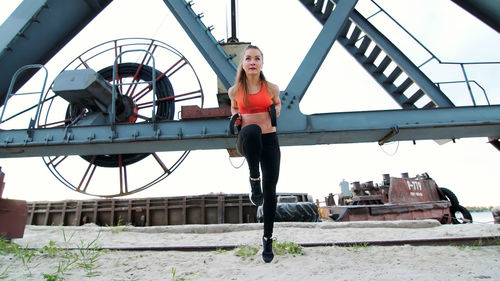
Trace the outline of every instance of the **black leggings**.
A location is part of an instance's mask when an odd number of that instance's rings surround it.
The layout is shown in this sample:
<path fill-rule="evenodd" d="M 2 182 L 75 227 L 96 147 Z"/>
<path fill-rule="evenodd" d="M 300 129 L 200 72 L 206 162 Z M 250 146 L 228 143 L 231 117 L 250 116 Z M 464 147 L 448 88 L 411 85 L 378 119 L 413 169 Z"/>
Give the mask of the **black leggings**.
<path fill-rule="evenodd" d="M 260 173 L 259 164 L 262 171 L 262 185 L 264 200 L 263 207 L 264 229 L 264 237 L 268 238 L 272 237 L 275 213 L 277 201 L 276 196 L 276 186 L 279 177 L 280 163 L 280 156 L 281 156 L 278 138 L 275 132 L 272 133 L 262 134 L 261 128 L 257 125 L 253 124 L 244 127 L 238 134 L 237 144 L 237 148 L 241 155 L 245 157 L 249 167 L 251 178 L 260 178 Z"/>

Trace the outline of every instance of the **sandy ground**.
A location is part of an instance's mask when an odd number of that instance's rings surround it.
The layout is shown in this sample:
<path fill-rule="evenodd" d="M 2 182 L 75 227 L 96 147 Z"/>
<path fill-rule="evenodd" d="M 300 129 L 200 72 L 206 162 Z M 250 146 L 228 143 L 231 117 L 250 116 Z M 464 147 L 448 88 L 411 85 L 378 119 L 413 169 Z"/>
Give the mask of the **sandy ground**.
<path fill-rule="evenodd" d="M 441 225 L 434 220 L 420 221 L 323 223 L 277 223 L 274 234 L 278 242 L 290 241 L 297 243 L 330 242 L 359 242 L 360 247 L 303 247 L 303 255 L 282 254 L 276 256 L 272 263 L 266 265 L 261 258 L 261 246 L 262 224 L 169 226 L 140 228 L 128 226 L 112 227 L 101 227 L 90 225 L 80 227 L 42 226 L 27 226 L 24 238 L 12 241 L 24 247 L 46 248 L 43 254 L 38 252 L 29 261 L 25 261 L 13 254 L 0 255 L 0 280 L 59 280 L 56 275 L 67 280 L 288 280 L 500 280 L 500 243 L 496 246 L 364 246 L 363 241 L 482 236 L 500 236 L 500 224 Z M 189 252 L 179 251 L 93 251 L 85 249 L 96 247 L 165 246 L 203 246 L 207 245 L 247 245 L 260 249 L 257 254 L 245 258 L 234 254 L 238 250 Z M 73 251 L 50 251 L 51 245 L 58 247 L 78 247 Z M 42 274 L 53 274 L 51 278 Z M 57 275 L 58 267 L 63 268 Z M 67 264 L 76 260 L 72 265 Z"/>

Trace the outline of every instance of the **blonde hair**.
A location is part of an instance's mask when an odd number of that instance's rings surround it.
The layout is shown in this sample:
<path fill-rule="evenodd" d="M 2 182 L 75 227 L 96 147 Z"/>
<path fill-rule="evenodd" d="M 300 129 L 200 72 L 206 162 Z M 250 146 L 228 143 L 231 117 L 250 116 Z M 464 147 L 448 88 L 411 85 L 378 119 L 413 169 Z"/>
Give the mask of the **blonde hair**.
<path fill-rule="evenodd" d="M 244 58 L 244 56 L 242 56 L 242 58 L 239 64 L 235 80 L 235 88 L 237 89 L 238 95 L 239 93 L 240 87 L 243 91 L 243 102 L 245 107 L 253 107 L 249 104 L 248 91 L 247 78 L 246 73 L 242 66 L 242 62 Z M 259 78 L 261 82 L 268 91 L 269 94 L 268 83 L 266 79 L 261 69 L 259 76 Z M 256 46 L 254 45 L 250 45 L 245 49 L 245 53 L 248 49 L 254 49 L 259 51 L 261 55 L 263 62 L 263 55 L 262 51 Z"/>

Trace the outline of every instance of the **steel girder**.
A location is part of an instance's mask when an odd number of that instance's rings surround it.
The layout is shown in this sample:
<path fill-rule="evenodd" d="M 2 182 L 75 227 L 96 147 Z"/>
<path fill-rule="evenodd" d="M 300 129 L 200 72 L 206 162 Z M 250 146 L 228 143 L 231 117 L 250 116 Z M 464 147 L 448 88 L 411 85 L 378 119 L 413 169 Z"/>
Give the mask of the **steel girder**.
<path fill-rule="evenodd" d="M 164 0 L 165 3 L 180 24 L 217 75 L 219 79 L 228 90 L 233 83 L 236 75 L 236 66 L 235 64 L 222 48 L 219 42 L 215 39 L 211 33 L 211 28 L 205 26 L 201 20 L 201 15 L 196 14 L 191 7 L 191 2 L 187 2 L 184 0 Z"/>
<path fill-rule="evenodd" d="M 500 32 L 500 2 L 491 0 L 451 0 L 472 14 L 498 32 Z"/>
<path fill-rule="evenodd" d="M 348 1 L 341 1 L 332 12 L 325 23 L 322 29 L 291 80 L 286 89 L 285 92 L 290 93 L 294 92 L 293 96 L 297 98 L 299 102 L 303 97 L 306 91 L 322 64 L 328 53 L 340 34 L 341 29 L 345 24 L 349 16 L 352 12 L 358 0 L 350 0 Z"/>
<path fill-rule="evenodd" d="M 306 120 L 304 115 L 300 112 L 299 105 L 306 91 L 325 59 L 332 46 L 335 42 L 358 0 L 341 1 L 331 13 L 307 54 L 285 90 L 281 95 L 282 106 L 280 120 L 280 131 L 295 131 L 298 125 L 303 128 L 306 124 Z"/>
<path fill-rule="evenodd" d="M 24 0 L 0 27 L 0 105 L 4 102 L 13 74 L 21 67 L 32 64 L 45 64 L 113 0 L 73 0 L 69 1 L 51 0 Z M 34 70 L 23 73 L 14 88 L 14 92 L 30 79 L 37 72 Z"/>
<path fill-rule="evenodd" d="M 18 130 L 0 131 L 0 158 L 60 155 L 82 155 L 154 152 L 161 151 L 174 151 L 235 148 L 235 137 L 230 135 L 228 129 L 229 119 L 213 119 L 211 120 L 167 121 L 156 123 L 116 124 L 113 131 L 110 126 L 80 126 L 69 128 L 50 128 L 33 130 L 29 136 L 26 130 Z M 343 143 L 358 143 L 365 142 L 440 139 L 449 139 L 495 135 L 500 135 L 500 106 L 442 108 L 413 110 L 391 110 L 318 114 L 303 116 L 303 122 L 295 122 L 285 130 L 278 124 L 280 144 L 286 146 Z"/>

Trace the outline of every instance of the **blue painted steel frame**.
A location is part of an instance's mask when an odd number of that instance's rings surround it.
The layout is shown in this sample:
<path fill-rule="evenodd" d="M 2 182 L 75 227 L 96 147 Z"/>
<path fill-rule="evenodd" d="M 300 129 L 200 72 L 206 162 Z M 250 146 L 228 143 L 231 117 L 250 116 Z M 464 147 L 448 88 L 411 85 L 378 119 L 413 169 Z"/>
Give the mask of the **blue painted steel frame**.
<path fill-rule="evenodd" d="M 357 0 L 349 0 L 347 1 L 341 1 L 335 8 L 325 23 L 322 29 L 294 75 L 285 90 L 280 95 L 282 102 L 282 109 L 280 119 L 280 123 L 279 132 L 288 131 L 295 132 L 305 130 L 306 120 L 305 116 L 300 111 L 299 104 L 306 91 L 339 35 L 340 31 L 345 24 L 349 16 L 355 7 Z"/>
<path fill-rule="evenodd" d="M 315 74 L 335 40 L 342 25 L 351 13 L 356 0 L 342 0 L 332 12 L 311 49 L 285 91 L 281 93 L 283 107 L 278 126 L 281 145 L 303 145 L 370 142 L 386 140 L 389 135 L 391 140 L 445 139 L 467 137 L 494 136 L 500 135 L 500 106 L 492 106 L 404 110 L 352 112 L 303 115 L 300 111 L 298 105 Z M 213 120 L 199 120 L 165 121 L 153 123 L 117 124 L 112 129 L 109 125 L 103 126 L 86 126 L 63 128 L 49 128 L 32 130 L 30 135 L 26 130 L 0 131 L 0 157 L 21 157 L 59 155 L 87 155 L 149 152 L 203 149 L 221 149 L 234 147 L 235 138 L 228 133 L 228 120 L 217 119 Z M 220 46 L 215 43 L 209 32 L 194 14 L 189 5 L 183 0 L 164 1 L 186 30 L 189 26 L 188 33 L 202 53 L 226 86 L 230 85 L 234 76 L 235 67 L 221 51 Z"/>
<path fill-rule="evenodd" d="M 344 0 L 337 5 L 325 23 L 322 29 L 294 75 L 286 88 L 285 92 L 290 93 L 297 98 L 299 102 L 303 97 L 307 89 L 318 71 L 331 48 L 337 39 L 342 28 L 345 24 L 349 16 L 352 12 L 358 0 Z"/>
<path fill-rule="evenodd" d="M 0 28 L 0 105 L 4 100 L 12 77 L 16 70 L 28 64 L 45 64 L 68 42 L 113 0 L 73 0 L 69 1 L 53 0 L 31 0 L 21 2 L 19 6 Z M 19 88 L 37 72 L 33 71 L 24 73 L 19 79 L 14 91 Z"/>
<path fill-rule="evenodd" d="M 215 149 L 234 148 L 235 138 L 229 134 L 228 126 L 229 120 L 217 119 L 214 120 L 166 121 L 155 123 L 115 124 L 114 132 L 109 125 L 65 128 L 51 128 L 34 130 L 31 138 L 25 130 L 0 131 L 0 158 L 54 155 L 82 155 L 132 153 L 164 151 L 178 151 L 204 149 Z M 343 143 L 377 142 L 395 130 L 399 131 L 391 140 L 451 139 L 465 137 L 474 137 L 494 135 L 500 135 L 500 106 L 467 107 L 412 110 L 399 110 L 331 113 L 305 116 L 305 124 L 295 126 L 293 131 L 279 131 L 280 144 L 284 146 Z"/>
<path fill-rule="evenodd" d="M 220 44 L 212 35 L 209 28 L 207 28 L 201 20 L 201 15 L 197 15 L 191 8 L 191 2 L 187 2 L 184 0 L 164 0 L 165 4 L 176 18 L 201 53 L 212 68 L 220 80 L 227 89 L 233 84 L 236 74 L 237 67 L 231 59 L 222 48 Z"/>
<path fill-rule="evenodd" d="M 454 105 L 434 84 L 422 71 L 409 60 L 407 56 L 402 53 L 392 42 L 375 28 L 357 11 L 354 11 L 350 16 L 353 21 L 362 29 L 373 38 L 373 39 L 386 53 L 397 64 L 407 73 L 409 77 L 412 77 L 414 81 L 427 95 L 431 99 L 440 107 L 453 107 Z"/>

